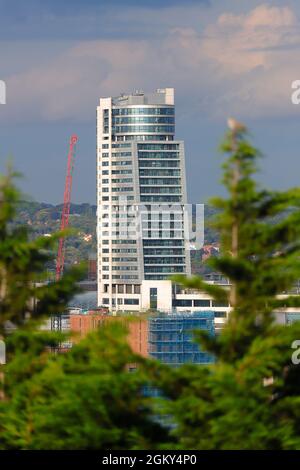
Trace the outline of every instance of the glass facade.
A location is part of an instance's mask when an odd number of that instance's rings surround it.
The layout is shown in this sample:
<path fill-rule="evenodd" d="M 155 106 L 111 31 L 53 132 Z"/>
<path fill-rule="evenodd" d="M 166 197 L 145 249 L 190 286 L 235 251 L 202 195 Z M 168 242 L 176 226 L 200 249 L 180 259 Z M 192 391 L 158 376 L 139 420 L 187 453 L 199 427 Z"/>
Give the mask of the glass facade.
<path fill-rule="evenodd" d="M 143 151 L 139 152 L 139 159 L 163 159 L 179 159 L 179 153 L 177 152 L 167 152 L 169 151 L 163 152 L 160 151 L 156 152 L 150 151 L 148 152 Z"/>
<path fill-rule="evenodd" d="M 140 177 L 149 176 L 180 176 L 180 170 L 160 169 L 140 169 L 139 172 Z M 153 180 L 151 181 L 157 182 L 157 180 Z"/>
<path fill-rule="evenodd" d="M 157 107 L 124 107 L 114 108 L 112 111 L 112 116 L 125 115 L 173 115 L 175 114 L 173 106 L 167 107 L 161 107 L 155 106 Z"/>
<path fill-rule="evenodd" d="M 165 126 L 159 125 L 161 126 L 156 126 L 148 125 L 150 126 L 140 125 L 135 125 L 129 126 L 123 125 L 117 126 L 117 125 L 112 128 L 112 132 L 115 133 L 119 133 L 117 134 L 124 133 L 174 133 L 174 126 L 165 125 Z"/>
<path fill-rule="evenodd" d="M 151 185 L 151 186 L 155 185 L 166 186 L 179 185 L 181 184 L 181 180 L 178 178 L 167 178 L 169 179 L 163 178 L 151 178 L 141 177 L 140 180 L 140 185 Z M 174 175 L 169 175 L 172 176 L 176 176 Z"/>
<path fill-rule="evenodd" d="M 137 124 L 141 123 L 150 124 L 175 124 L 175 118 L 173 117 L 166 116 L 162 117 L 152 116 L 134 116 L 136 117 L 129 116 L 131 117 L 128 116 L 124 117 L 116 117 L 112 119 L 112 124 L 113 126 L 117 125 L 126 124 Z"/>

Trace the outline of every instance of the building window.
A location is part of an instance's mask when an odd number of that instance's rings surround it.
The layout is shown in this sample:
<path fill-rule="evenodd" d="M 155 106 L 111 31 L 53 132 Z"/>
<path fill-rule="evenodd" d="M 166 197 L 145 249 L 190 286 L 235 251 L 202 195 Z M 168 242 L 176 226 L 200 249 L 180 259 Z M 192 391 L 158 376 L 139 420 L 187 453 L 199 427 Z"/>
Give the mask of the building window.
<path fill-rule="evenodd" d="M 176 299 L 175 304 L 177 305 L 175 306 L 182 307 L 192 307 L 192 303 L 193 301 L 189 299 Z"/>
<path fill-rule="evenodd" d="M 138 305 L 139 303 L 139 299 L 124 299 L 124 304 L 127 305 Z"/>
<path fill-rule="evenodd" d="M 142 108 L 144 107 L 136 108 L 130 108 L 126 107 L 120 108 L 115 108 L 111 111 L 113 116 L 117 116 L 122 115 L 120 116 L 129 115 L 140 115 L 138 114 L 147 115 L 174 115 L 175 111 L 173 106 L 171 107 L 154 107 Z"/>
<path fill-rule="evenodd" d="M 215 307 L 228 307 L 229 305 L 228 303 L 212 301 L 212 306 Z"/>
<path fill-rule="evenodd" d="M 123 295 L 124 291 L 124 285 L 118 285 L 118 293 L 122 293 Z"/>
<path fill-rule="evenodd" d="M 132 292 L 132 285 L 126 285 L 126 292 L 127 294 L 131 294 Z"/>
<path fill-rule="evenodd" d="M 195 299 L 194 302 L 194 307 L 210 307 L 210 300 L 208 299 Z"/>
<path fill-rule="evenodd" d="M 216 318 L 226 318 L 226 313 L 225 311 L 221 311 L 219 312 L 214 312 L 215 319 Z"/>
<path fill-rule="evenodd" d="M 156 310 L 157 308 L 157 288 L 150 288 L 150 309 L 152 309 Z"/>
<path fill-rule="evenodd" d="M 134 294 L 140 294 L 140 285 L 134 285 Z"/>

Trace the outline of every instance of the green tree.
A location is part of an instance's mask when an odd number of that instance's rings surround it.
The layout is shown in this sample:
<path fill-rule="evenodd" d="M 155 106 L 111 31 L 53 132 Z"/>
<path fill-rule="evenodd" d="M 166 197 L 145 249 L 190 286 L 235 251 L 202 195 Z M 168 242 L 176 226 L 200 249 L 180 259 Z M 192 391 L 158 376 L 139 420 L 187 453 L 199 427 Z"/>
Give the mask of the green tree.
<path fill-rule="evenodd" d="M 51 449 L 154 448 L 167 439 L 167 431 L 154 420 L 151 400 L 144 396 L 143 388 L 147 380 L 142 367 L 142 359 L 133 354 L 126 341 L 126 331 L 118 324 L 99 330 L 82 341 L 65 354 L 53 354 L 52 349 L 66 337 L 59 333 L 43 331 L 39 325 L 51 314 L 59 314 L 65 310 L 67 303 L 78 290 L 75 282 L 82 277 L 82 269 L 77 268 L 66 272 L 58 282 L 45 283 L 45 265 L 53 256 L 53 247 L 61 234 L 31 239 L 27 228 L 13 223 L 20 196 L 12 181 L 12 173 L 0 180 L 0 333 L 5 336 L 8 354 L 7 365 L 1 366 L 0 433 L 0 449 Z M 140 362 L 141 366 L 138 372 L 129 373 L 129 365 Z"/>
<path fill-rule="evenodd" d="M 6 371 L 6 395 L 10 397 L 9 402 L 0 402 L 0 448 L 9 449 L 48 449 L 52 450 L 105 449 L 148 449 L 157 448 L 168 439 L 168 432 L 153 419 L 152 401 L 142 392 L 147 379 L 142 367 L 143 360 L 132 352 L 126 340 L 126 331 L 118 321 L 110 324 L 92 333 L 73 347 L 68 353 L 54 356 L 45 351 L 45 344 L 50 343 L 46 333 L 29 333 L 19 332 L 12 340 L 15 354 Z M 139 371 L 129 372 L 129 364 L 141 364 Z"/>
<path fill-rule="evenodd" d="M 281 293 L 288 292 L 300 276 L 300 213 L 299 209 L 300 193 L 298 188 L 282 192 L 260 189 L 254 178 L 260 153 L 248 142 L 245 127 L 231 120 L 232 127 L 221 148 L 228 156 L 224 166 L 223 182 L 228 192 L 228 199 L 215 198 L 212 203 L 218 210 L 214 226 L 220 232 L 221 256 L 208 261 L 211 267 L 230 279 L 230 289 L 208 284 L 197 277 L 176 276 L 175 281 L 187 287 L 199 289 L 213 296 L 215 300 L 231 304 L 232 309 L 228 321 L 221 334 L 213 338 L 198 331 L 198 337 L 202 346 L 216 357 L 216 364 L 210 367 L 186 366 L 174 371 L 161 368 L 156 371 L 156 379 L 168 399 L 166 405 L 177 423 L 174 432 L 180 448 L 205 449 L 300 449 L 300 391 L 299 366 L 292 364 L 292 343 L 300 338 L 300 324 L 296 323 L 292 326 L 281 326 L 276 323 L 274 310 L 300 305 L 299 296 L 288 295 L 283 297 Z"/>
<path fill-rule="evenodd" d="M 13 182 L 13 178 L 18 175 L 9 170 L 8 175 L 0 177 L 0 335 L 5 336 L 7 332 L 8 321 L 15 327 L 25 326 L 29 319 L 32 323 L 35 319 L 47 318 L 51 313 L 59 314 L 64 311 L 68 302 L 79 290 L 75 283 L 83 277 L 83 268 L 69 269 L 58 282 L 47 283 L 45 265 L 53 256 L 53 250 L 56 246 L 57 241 L 61 234 L 57 233 L 50 237 L 38 237 L 31 240 L 29 227 L 25 226 L 19 226 L 13 223 L 16 216 L 18 205 L 20 201 L 20 194 Z"/>

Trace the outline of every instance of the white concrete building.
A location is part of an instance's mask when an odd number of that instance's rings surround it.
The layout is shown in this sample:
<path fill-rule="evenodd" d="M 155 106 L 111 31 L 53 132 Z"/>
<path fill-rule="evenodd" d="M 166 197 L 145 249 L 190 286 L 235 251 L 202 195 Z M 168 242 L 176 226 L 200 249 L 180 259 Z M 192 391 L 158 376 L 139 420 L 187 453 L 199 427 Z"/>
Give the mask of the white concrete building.
<path fill-rule="evenodd" d="M 184 143 L 175 139 L 175 121 L 174 88 L 165 88 L 150 94 L 139 92 L 114 98 L 101 98 L 97 111 L 97 233 L 98 305 L 106 306 L 113 310 L 129 310 L 141 308 L 141 288 L 143 281 L 164 281 L 173 274 L 180 273 L 190 274 L 190 257 L 188 241 L 184 234 L 188 230 L 186 216 L 183 205 L 187 203 L 184 154 Z"/>
<path fill-rule="evenodd" d="M 119 311 L 145 312 L 151 310 L 157 310 L 161 312 L 173 313 L 214 311 L 215 323 L 215 327 L 216 331 L 220 330 L 226 321 L 230 310 L 229 304 L 217 304 L 208 294 L 194 290 L 181 288 L 180 286 L 176 285 L 169 280 L 158 281 L 144 280 L 141 285 L 140 294 L 129 296 L 136 299 L 135 305 L 122 305 Z M 228 288 L 228 282 L 223 287 Z"/>
<path fill-rule="evenodd" d="M 119 312 L 146 312 L 152 310 L 168 313 L 178 313 L 205 312 L 212 311 L 214 314 L 214 321 L 216 334 L 220 331 L 226 322 L 230 314 L 231 308 L 229 303 L 219 303 L 214 301 L 207 293 L 195 290 L 183 288 L 175 284 L 170 280 L 145 280 L 141 282 L 139 294 L 129 294 L 125 297 L 130 301 L 119 305 Z M 300 308 L 290 308 L 286 307 L 273 313 L 278 324 L 288 324 L 294 321 L 300 320 Z M 220 279 L 216 281 L 206 281 L 210 284 L 216 284 L 226 289 L 230 289 L 230 284 L 224 279 Z M 287 297 L 287 294 L 277 296 L 282 299 Z M 293 295 L 299 296 L 299 292 Z M 134 302 L 129 300 L 134 298 Z"/>

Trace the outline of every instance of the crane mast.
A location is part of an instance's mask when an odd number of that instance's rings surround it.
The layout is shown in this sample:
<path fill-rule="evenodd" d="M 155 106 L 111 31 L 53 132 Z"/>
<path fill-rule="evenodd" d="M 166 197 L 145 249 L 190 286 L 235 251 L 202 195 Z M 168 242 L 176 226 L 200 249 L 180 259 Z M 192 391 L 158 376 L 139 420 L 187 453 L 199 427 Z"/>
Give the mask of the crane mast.
<path fill-rule="evenodd" d="M 72 184 L 73 172 L 74 168 L 75 150 L 78 139 L 77 135 L 73 134 L 70 138 L 69 145 L 69 150 L 67 160 L 67 170 L 65 183 L 63 208 L 61 217 L 60 230 L 62 231 L 68 228 L 70 211 Z M 64 268 L 65 254 L 65 238 L 63 235 L 59 240 L 59 244 L 58 249 L 56 267 L 56 280 L 59 280 L 63 273 Z"/>

